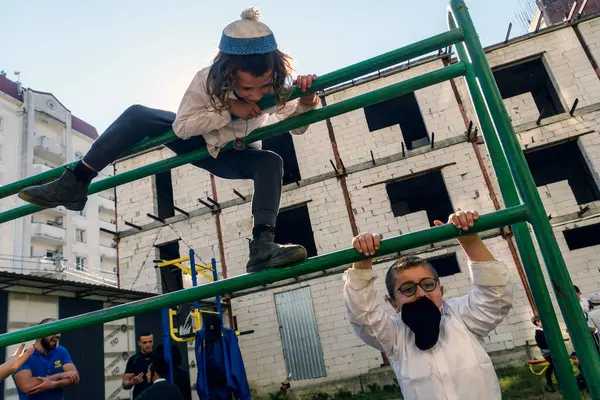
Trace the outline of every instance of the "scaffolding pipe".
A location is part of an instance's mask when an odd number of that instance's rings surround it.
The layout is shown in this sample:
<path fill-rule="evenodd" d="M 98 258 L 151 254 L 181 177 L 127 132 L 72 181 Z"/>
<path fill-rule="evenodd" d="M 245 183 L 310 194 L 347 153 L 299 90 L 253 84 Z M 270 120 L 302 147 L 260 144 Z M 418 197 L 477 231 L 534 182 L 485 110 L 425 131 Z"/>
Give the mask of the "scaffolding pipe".
<path fill-rule="evenodd" d="M 367 259 L 353 248 L 335 252 L 311 258 L 287 268 L 273 269 L 257 273 L 241 275 L 235 277 L 206 284 L 104 309 L 0 335 L 0 348 L 50 335 L 79 329 L 157 310 L 181 304 L 233 293 L 242 290 L 317 272 Z M 449 223 L 442 226 L 427 229 L 383 240 L 374 258 L 438 242 L 452 239 L 465 233 Z M 525 205 L 514 207 L 481 216 L 468 233 L 484 231 L 528 220 L 528 211 Z"/>
<path fill-rule="evenodd" d="M 309 92 L 315 92 L 335 86 L 367 74 L 375 72 L 440 49 L 462 41 L 464 37 L 461 29 L 454 29 L 411 44 L 400 48 L 343 68 L 321 76 L 313 83 Z M 22 189 L 33 185 L 45 183 L 61 176 L 65 168 L 73 168 L 77 162 L 73 162 L 37 175 L 0 187 L 0 199 L 17 193 Z M 172 130 L 155 138 L 147 138 L 137 144 L 133 149 L 122 154 L 120 158 L 128 157 L 160 145 L 166 144 L 175 140 L 179 140 Z M 276 105 L 274 96 L 270 95 L 263 98 L 259 103 L 260 109 L 267 109 Z M 295 86 L 290 95 L 290 100 L 300 97 L 304 94 Z"/>
<path fill-rule="evenodd" d="M 393 98 L 464 75 L 466 66 L 461 62 L 367 93 L 352 98 L 344 101 L 286 119 L 280 122 L 257 129 L 243 140 L 246 144 L 262 140 L 304 126 Z M 182 154 L 104 179 L 91 184 L 87 194 L 93 194 L 117 186 L 160 173 L 209 156 L 208 150 L 204 147 L 187 153 Z M 15 219 L 43 210 L 45 208 L 29 204 L 0 213 L 0 224 Z M 221 151 L 227 151 L 233 148 L 233 143 L 228 143 Z"/>

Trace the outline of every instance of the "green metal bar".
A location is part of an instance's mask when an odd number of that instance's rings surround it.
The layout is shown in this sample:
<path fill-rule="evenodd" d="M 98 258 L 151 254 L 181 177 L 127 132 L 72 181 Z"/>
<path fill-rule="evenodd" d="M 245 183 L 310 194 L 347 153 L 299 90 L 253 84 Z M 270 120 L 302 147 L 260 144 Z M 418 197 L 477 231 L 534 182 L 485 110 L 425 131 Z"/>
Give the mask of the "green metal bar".
<path fill-rule="evenodd" d="M 314 82 L 310 92 L 316 92 L 351 80 L 370 73 L 386 68 L 459 42 L 463 40 L 463 32 L 459 29 L 455 29 L 400 48 L 321 76 Z M 77 163 L 71 163 L 46 172 L 0 187 L 0 199 L 17 193 L 22 189 L 26 187 L 47 182 L 58 178 L 63 172 L 63 167 L 72 168 Z M 172 130 L 158 137 L 141 141 L 137 146 L 119 157 L 126 157 L 141 152 L 156 146 L 162 145 L 178 139 Z M 259 104 L 262 109 L 271 108 L 277 104 L 273 95 L 263 97 Z M 290 96 L 290 100 L 300 97 L 304 94 L 295 86 Z"/>
<path fill-rule="evenodd" d="M 366 259 L 353 248 L 348 249 L 311 258 L 289 268 L 273 269 L 261 272 L 239 276 L 141 300 L 32 327 L 0 335 L 0 348 L 50 335 L 82 328 L 181 304 L 236 292 L 241 290 L 297 277 Z M 382 256 L 425 245 L 454 238 L 463 234 L 452 225 L 445 225 L 390 238 L 382 241 L 380 249 L 375 256 Z M 482 216 L 475 224 L 472 231 L 479 232 L 527 220 L 528 212 L 526 206 L 517 206 Z"/>
<path fill-rule="evenodd" d="M 569 398 L 580 399 L 581 395 L 571 366 L 570 359 L 545 281 L 544 277 L 527 224 L 523 222 L 514 224 L 512 228 L 534 300 L 543 323 L 544 332 L 550 348 L 555 369 L 563 394 L 569 393 Z M 510 170 L 483 97 L 463 43 L 457 43 L 456 50 L 459 60 L 465 63 L 466 71 L 465 77 L 471 98 L 485 139 L 485 143 L 496 174 L 504 201 L 507 207 L 513 207 L 521 204 Z M 448 25 L 453 30 L 456 26 L 452 13 L 448 13 Z"/>
<path fill-rule="evenodd" d="M 530 222 L 541 250 L 555 294 L 575 348 L 581 358 L 582 370 L 589 385 L 590 393 L 593 399 L 600 399 L 600 359 L 573 288 L 571 279 L 545 211 L 534 181 L 510 120 L 467 8 L 463 0 L 450 0 L 451 8 L 457 23 L 465 32 L 465 46 L 472 64 L 474 73 L 478 79 L 507 158 L 520 195 L 531 212 Z"/>
<path fill-rule="evenodd" d="M 339 115 L 396 97 L 464 75 L 465 67 L 462 62 L 457 64 L 427 73 L 421 76 L 413 78 L 328 106 L 287 119 L 280 122 L 257 129 L 244 139 L 246 143 L 256 142 L 306 125 Z M 205 147 L 196 150 L 113 176 L 94 183 L 89 187 L 88 194 L 92 194 L 168 170 L 209 156 Z M 37 212 L 44 208 L 33 205 L 25 205 L 20 207 L 0 213 L 0 223 L 2 223 Z M 230 150 L 233 146 L 230 142 L 222 151 Z"/>
<path fill-rule="evenodd" d="M 329 88 L 350 81 L 354 79 L 392 66 L 451 45 L 460 42 L 465 38 L 461 29 L 454 29 L 411 44 L 366 60 L 351 65 L 319 77 L 313 84 L 310 92 L 315 92 Z M 275 100 L 273 96 L 268 96 L 259 102 L 262 110 L 276 105 Z M 289 99 L 294 99 L 300 97 L 305 94 L 300 91 L 298 87 L 294 87 Z"/>

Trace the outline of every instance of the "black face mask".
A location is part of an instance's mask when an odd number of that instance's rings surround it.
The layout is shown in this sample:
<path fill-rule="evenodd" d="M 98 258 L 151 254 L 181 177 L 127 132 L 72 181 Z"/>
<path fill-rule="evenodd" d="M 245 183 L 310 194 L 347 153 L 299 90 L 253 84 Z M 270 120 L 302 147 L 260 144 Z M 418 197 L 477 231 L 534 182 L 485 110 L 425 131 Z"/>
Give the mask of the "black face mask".
<path fill-rule="evenodd" d="M 437 343 L 440 331 L 441 314 L 440 310 L 428 297 L 424 296 L 413 302 L 402 305 L 401 316 L 402 320 L 411 330 L 415 335 L 416 346 L 423 351 L 431 349 Z"/>

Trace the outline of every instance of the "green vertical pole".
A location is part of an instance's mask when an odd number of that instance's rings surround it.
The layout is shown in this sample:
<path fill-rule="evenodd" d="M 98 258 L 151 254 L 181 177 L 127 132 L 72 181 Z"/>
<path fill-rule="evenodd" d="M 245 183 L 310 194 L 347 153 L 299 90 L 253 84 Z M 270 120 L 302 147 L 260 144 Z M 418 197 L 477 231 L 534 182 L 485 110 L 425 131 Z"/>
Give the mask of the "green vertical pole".
<path fill-rule="evenodd" d="M 451 8 L 458 25 L 465 33 L 465 46 L 472 64 L 473 71 L 479 82 L 508 160 L 511 171 L 521 197 L 531 212 L 530 222 L 537 239 L 558 302 L 575 348 L 581 358 L 582 370 L 589 386 L 590 393 L 593 399 L 600 399 L 600 358 L 598 354 L 574 291 L 570 276 L 549 222 L 532 176 L 508 115 L 466 6 L 463 0 L 450 0 Z"/>
<path fill-rule="evenodd" d="M 581 399 L 581 395 L 573 372 L 569 357 L 545 281 L 530 232 L 526 223 L 522 222 L 512 225 L 513 231 L 533 296 L 543 323 L 544 333 L 548 342 L 557 376 L 563 393 L 567 398 Z M 521 204 L 511 173 L 492 121 L 489 114 L 463 43 L 457 43 L 456 50 L 459 60 L 465 63 L 466 69 L 465 77 L 471 98 L 484 136 L 487 149 L 498 180 L 502 196 L 507 207 L 512 207 Z M 454 29 L 456 25 L 451 13 L 448 13 L 448 23 L 450 28 Z"/>

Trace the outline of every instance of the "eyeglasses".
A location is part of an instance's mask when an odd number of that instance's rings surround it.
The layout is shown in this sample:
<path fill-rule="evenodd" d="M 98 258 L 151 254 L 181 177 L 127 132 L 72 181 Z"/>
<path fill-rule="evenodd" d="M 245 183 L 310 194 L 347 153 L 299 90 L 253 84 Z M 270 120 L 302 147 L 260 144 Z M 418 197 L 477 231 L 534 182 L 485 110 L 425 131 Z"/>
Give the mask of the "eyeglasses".
<path fill-rule="evenodd" d="M 406 282 L 401 285 L 397 290 L 401 292 L 405 296 L 409 297 L 414 295 L 417 290 L 417 286 L 419 286 L 426 292 L 431 292 L 435 290 L 439 282 L 439 278 L 428 278 L 430 277 L 421 279 L 418 283 L 412 282 Z"/>

